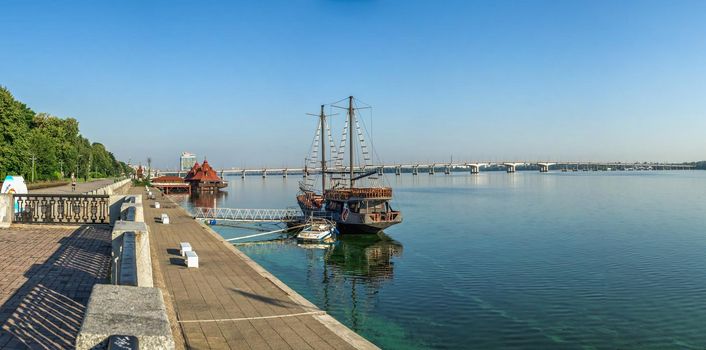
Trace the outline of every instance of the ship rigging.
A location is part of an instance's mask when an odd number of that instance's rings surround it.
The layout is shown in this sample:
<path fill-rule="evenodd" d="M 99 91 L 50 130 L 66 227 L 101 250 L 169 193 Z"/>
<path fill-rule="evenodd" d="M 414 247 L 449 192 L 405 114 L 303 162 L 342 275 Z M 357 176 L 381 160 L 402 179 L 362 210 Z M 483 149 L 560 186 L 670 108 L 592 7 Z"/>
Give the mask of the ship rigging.
<path fill-rule="evenodd" d="M 382 178 L 375 169 L 371 170 L 365 168 L 372 165 L 371 150 L 365 142 L 364 134 L 356 117 L 356 110 L 370 107 L 356 107 L 354 98 L 350 96 L 346 107 L 332 103 L 331 107 L 346 110 L 347 117 L 343 129 L 341 141 L 338 148 L 335 147 L 326 115 L 324 111 L 325 105 L 321 106 L 318 125 L 311 151 L 311 157 L 307 158 L 306 168 L 320 166 L 321 190 L 317 192 L 314 186 L 314 180 L 308 177 L 300 183 L 300 192 L 297 196 L 297 202 L 306 216 L 321 216 L 330 218 L 336 222 L 341 233 L 378 233 L 384 229 L 402 221 L 402 212 L 392 209 L 390 202 L 393 197 L 392 188 L 383 185 Z M 331 161 L 332 167 L 327 167 L 326 152 L 326 141 L 328 141 L 332 157 Z M 346 150 L 348 154 L 348 167 L 343 166 Z M 360 151 L 359 160 L 361 164 L 356 165 L 356 151 Z"/>

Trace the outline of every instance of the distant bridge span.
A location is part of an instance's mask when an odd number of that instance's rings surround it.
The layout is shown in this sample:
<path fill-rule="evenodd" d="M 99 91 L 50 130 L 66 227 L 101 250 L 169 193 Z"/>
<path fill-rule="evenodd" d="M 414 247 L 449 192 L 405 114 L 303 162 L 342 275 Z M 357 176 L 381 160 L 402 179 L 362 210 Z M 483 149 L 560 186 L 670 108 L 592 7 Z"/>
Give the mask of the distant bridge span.
<path fill-rule="evenodd" d="M 531 167 L 543 172 L 549 172 L 551 167 L 557 170 L 571 171 L 584 170 L 687 170 L 695 169 L 693 165 L 674 163 L 652 162 L 637 162 L 633 163 L 623 162 L 594 162 L 566 161 L 485 161 L 481 162 L 458 162 L 452 163 L 448 162 L 428 163 L 407 163 L 372 165 L 361 167 L 354 167 L 354 170 L 359 171 L 373 170 L 377 169 L 379 173 L 392 172 L 399 176 L 403 172 L 410 172 L 416 176 L 422 170 L 432 175 L 441 170 L 446 174 L 456 171 L 468 171 L 472 174 L 478 174 L 482 168 L 495 167 L 504 167 L 508 173 L 514 173 L 518 167 Z M 289 175 L 311 175 L 320 174 L 321 168 L 308 168 L 265 167 L 261 168 L 224 168 L 218 172 L 222 175 L 238 175 L 242 177 L 255 175 L 265 177 L 269 175 L 279 175 L 285 177 Z M 166 169 L 157 171 L 158 175 L 172 175 L 183 176 L 187 172 Z"/>

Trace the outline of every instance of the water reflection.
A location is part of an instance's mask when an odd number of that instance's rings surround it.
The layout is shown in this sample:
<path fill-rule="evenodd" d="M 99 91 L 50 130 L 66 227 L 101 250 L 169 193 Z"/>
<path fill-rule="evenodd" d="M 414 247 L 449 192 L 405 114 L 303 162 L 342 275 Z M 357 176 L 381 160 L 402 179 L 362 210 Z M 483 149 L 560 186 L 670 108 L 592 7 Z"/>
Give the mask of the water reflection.
<path fill-rule="evenodd" d="M 217 203 L 225 201 L 227 198 L 228 192 L 222 191 L 212 193 L 193 193 L 189 198 L 190 205 L 193 207 L 214 208 L 218 207 Z"/>
<path fill-rule="evenodd" d="M 300 291 L 322 309 L 330 313 L 356 331 L 364 329 L 372 311 L 380 307 L 377 295 L 394 276 L 395 261 L 402 256 L 403 248 L 401 243 L 382 233 L 378 235 L 341 235 L 334 244 L 309 244 L 297 243 L 296 239 L 281 237 L 274 239 L 236 243 L 236 247 L 260 263 L 267 269 L 296 290 Z M 226 237 L 243 234 L 243 230 L 237 231 L 233 227 L 213 226 L 217 231 Z"/>
<path fill-rule="evenodd" d="M 311 286 L 319 286 L 318 303 L 323 309 L 346 319 L 353 330 L 359 331 L 370 310 L 377 308 L 377 300 L 371 297 L 377 294 L 382 288 L 382 283 L 393 278 L 394 266 L 393 257 L 401 257 L 403 250 L 403 245 L 382 233 L 377 235 L 342 235 L 336 243 L 323 249 L 320 245 L 299 245 L 300 248 L 308 248 L 306 254 L 306 278 Z M 324 252 L 322 256 L 318 252 Z"/>
<path fill-rule="evenodd" d="M 347 276 L 375 280 L 391 279 L 393 274 L 394 264 L 391 257 L 401 257 L 403 250 L 403 245 L 383 233 L 376 235 L 343 235 L 339 237 L 339 242 L 331 248 L 330 253 L 326 255 L 325 260 L 326 265 L 339 270 L 339 272 Z"/>

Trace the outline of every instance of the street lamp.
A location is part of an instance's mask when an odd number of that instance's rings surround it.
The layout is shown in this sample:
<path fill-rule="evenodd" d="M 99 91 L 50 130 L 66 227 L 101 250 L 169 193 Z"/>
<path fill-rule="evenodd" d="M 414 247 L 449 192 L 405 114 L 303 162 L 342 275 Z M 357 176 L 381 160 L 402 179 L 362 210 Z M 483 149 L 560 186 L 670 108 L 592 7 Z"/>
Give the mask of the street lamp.
<path fill-rule="evenodd" d="M 77 158 L 76 166 L 76 170 L 75 177 L 78 178 L 80 177 L 79 172 L 79 168 L 80 160 L 82 157 L 82 155 L 78 155 Z"/>
<path fill-rule="evenodd" d="M 31 158 L 32 163 L 31 178 L 31 182 L 34 182 L 35 180 L 35 165 L 36 157 L 34 153 L 32 153 Z"/>

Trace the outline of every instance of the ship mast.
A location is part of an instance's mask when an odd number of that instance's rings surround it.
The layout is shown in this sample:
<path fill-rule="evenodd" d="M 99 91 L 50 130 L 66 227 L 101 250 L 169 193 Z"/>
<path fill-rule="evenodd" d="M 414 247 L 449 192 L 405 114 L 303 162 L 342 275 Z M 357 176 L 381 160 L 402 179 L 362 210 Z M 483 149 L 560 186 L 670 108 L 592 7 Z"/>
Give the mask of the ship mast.
<path fill-rule="evenodd" d="M 321 105 L 320 120 L 321 136 L 320 141 L 321 139 L 321 169 L 322 191 L 322 196 L 325 192 L 326 184 L 326 158 L 324 137 L 325 129 L 325 119 L 326 117 L 324 113 L 324 105 Z"/>
<path fill-rule="evenodd" d="M 353 125 L 354 111 L 352 103 L 353 101 L 353 96 L 349 96 L 349 105 L 348 109 L 349 121 L 349 161 L 350 167 L 349 171 L 350 183 L 350 188 L 352 189 L 354 185 L 354 165 L 353 142 Z"/>

